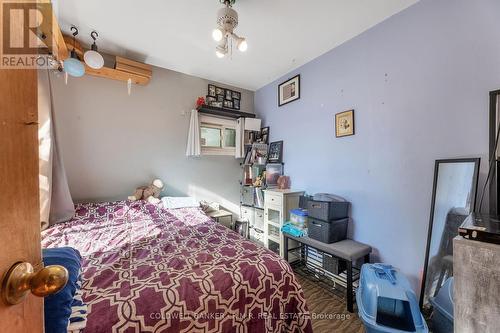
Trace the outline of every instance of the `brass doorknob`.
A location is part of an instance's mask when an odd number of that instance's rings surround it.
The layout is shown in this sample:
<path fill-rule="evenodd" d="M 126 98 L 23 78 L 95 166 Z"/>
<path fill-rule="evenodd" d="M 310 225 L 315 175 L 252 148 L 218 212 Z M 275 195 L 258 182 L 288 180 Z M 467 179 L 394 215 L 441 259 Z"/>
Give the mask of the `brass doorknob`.
<path fill-rule="evenodd" d="M 65 287 L 68 280 L 69 273 L 65 267 L 57 265 L 48 266 L 35 273 L 33 267 L 30 263 L 21 262 L 13 265 L 5 275 L 2 282 L 1 296 L 5 304 L 12 305 L 18 304 L 24 300 L 30 291 L 36 296 L 43 297 L 56 293 Z"/>

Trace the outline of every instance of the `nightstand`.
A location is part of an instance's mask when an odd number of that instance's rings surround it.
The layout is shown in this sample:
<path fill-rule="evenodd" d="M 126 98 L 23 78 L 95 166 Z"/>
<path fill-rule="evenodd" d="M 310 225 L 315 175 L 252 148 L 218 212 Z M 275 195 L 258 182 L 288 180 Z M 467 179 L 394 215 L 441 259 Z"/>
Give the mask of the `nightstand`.
<path fill-rule="evenodd" d="M 232 213 L 224 210 L 219 210 L 208 213 L 207 215 L 212 218 L 219 223 L 231 229 L 233 225 Z"/>
<path fill-rule="evenodd" d="M 264 238 L 265 246 L 282 257 L 284 257 L 284 239 L 281 228 L 285 222 L 289 220 L 290 216 L 289 211 L 299 207 L 300 196 L 304 195 L 304 191 L 269 189 L 264 191 Z M 291 239 L 288 248 L 292 248 L 295 242 Z M 297 258 L 290 256 L 291 261 Z"/>

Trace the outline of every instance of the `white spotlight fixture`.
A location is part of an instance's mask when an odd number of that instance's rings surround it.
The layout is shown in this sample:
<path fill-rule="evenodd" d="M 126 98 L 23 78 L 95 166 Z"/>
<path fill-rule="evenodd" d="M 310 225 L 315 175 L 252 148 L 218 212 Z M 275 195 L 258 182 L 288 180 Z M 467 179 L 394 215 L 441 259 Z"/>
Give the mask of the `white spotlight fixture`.
<path fill-rule="evenodd" d="M 217 57 L 222 58 L 230 51 L 229 45 L 233 45 L 230 41 L 234 42 L 240 52 L 245 52 L 248 48 L 248 44 L 245 38 L 241 37 L 234 33 L 234 29 L 238 26 L 238 14 L 232 7 L 237 0 L 218 0 L 226 6 L 220 9 L 217 14 L 217 28 L 212 31 L 212 36 L 215 41 L 219 43 L 216 48 L 216 53 Z"/>
<path fill-rule="evenodd" d="M 98 54 L 98 49 L 96 43 L 96 38 L 98 37 L 98 33 L 96 31 L 92 31 L 91 33 L 91 37 L 94 41 L 92 45 L 91 46 L 91 50 L 86 51 L 84 55 L 84 60 L 86 64 L 90 67 L 94 69 L 101 69 L 104 65 L 104 60 L 101 54 L 99 52 Z"/>

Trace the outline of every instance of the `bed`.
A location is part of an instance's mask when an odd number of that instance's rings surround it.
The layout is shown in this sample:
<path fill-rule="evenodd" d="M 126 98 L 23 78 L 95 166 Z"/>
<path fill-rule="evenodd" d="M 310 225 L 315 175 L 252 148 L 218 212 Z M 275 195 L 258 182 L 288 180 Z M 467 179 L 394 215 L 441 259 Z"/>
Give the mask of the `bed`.
<path fill-rule="evenodd" d="M 83 298 L 89 310 L 86 332 L 312 332 L 310 317 L 302 290 L 288 264 L 272 252 L 251 242 L 209 218 L 198 208 L 165 209 L 160 205 L 155 205 L 144 202 L 119 201 L 110 203 L 77 204 L 75 217 L 68 222 L 53 226 L 42 233 L 42 247 L 47 248 L 70 246 L 79 250 L 83 259 Z"/>

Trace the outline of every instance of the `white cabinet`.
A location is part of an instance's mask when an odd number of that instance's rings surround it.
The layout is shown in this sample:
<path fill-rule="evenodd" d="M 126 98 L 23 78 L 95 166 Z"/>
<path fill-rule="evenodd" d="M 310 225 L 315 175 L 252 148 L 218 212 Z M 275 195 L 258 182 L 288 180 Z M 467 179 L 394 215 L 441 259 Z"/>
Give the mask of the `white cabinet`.
<path fill-rule="evenodd" d="M 283 245 L 283 236 L 281 232 L 281 228 L 286 221 L 290 219 L 289 211 L 299 207 L 300 196 L 304 195 L 304 191 L 269 189 L 264 191 L 264 242 L 266 247 L 284 258 Z M 289 243 L 289 248 L 293 247 L 293 243 Z M 291 261 L 293 261 L 293 256 L 290 256 Z"/>

